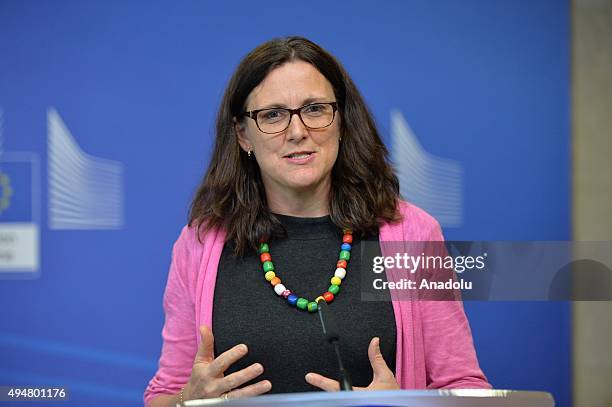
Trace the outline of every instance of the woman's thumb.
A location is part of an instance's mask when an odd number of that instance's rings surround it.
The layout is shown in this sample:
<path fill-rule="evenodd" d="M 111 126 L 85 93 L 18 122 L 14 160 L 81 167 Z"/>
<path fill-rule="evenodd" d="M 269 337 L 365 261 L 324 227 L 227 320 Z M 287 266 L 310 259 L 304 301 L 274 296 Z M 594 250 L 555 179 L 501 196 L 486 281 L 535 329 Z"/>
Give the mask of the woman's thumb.
<path fill-rule="evenodd" d="M 198 349 L 195 359 L 195 363 L 203 363 L 201 362 L 209 363 L 214 360 L 214 337 L 210 328 L 205 325 L 199 326 L 201 340 Z"/>
<path fill-rule="evenodd" d="M 373 370 L 374 376 L 379 378 L 389 374 L 393 375 L 385 361 L 381 352 L 380 347 L 380 340 L 377 336 L 371 340 L 368 350 L 368 356 Z"/>

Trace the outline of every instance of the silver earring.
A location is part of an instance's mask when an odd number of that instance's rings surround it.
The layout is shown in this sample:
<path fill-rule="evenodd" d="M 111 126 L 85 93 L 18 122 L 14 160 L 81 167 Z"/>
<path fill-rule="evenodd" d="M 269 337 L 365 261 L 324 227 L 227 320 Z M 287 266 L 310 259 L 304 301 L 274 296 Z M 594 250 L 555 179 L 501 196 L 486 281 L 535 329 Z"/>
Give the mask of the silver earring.
<path fill-rule="evenodd" d="M 247 153 L 249 158 L 250 158 L 252 154 L 251 149 L 250 151 L 249 149 Z"/>

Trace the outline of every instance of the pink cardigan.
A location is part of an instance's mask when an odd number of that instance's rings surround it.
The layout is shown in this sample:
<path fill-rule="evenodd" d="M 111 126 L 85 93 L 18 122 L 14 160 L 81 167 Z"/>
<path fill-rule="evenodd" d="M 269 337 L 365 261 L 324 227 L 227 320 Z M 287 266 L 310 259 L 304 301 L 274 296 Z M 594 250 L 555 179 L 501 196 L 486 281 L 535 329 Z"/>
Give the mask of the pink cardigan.
<path fill-rule="evenodd" d="M 198 327 L 202 325 L 212 326 L 213 297 L 218 266 L 226 234 L 221 230 L 206 233 L 201 244 L 197 240 L 194 228 L 185 226 L 174 246 L 172 260 L 163 302 L 166 317 L 162 332 L 163 344 L 158 371 L 149 383 L 144 395 L 145 405 L 160 394 L 176 394 L 189 380 L 194 358 L 200 342 Z M 469 388 L 491 388 L 479 366 L 474 348 L 469 324 L 460 301 L 393 301 L 397 332 L 396 361 L 396 378 L 402 389 Z M 402 201 L 398 204 L 404 220 L 395 224 L 384 224 L 379 231 L 379 241 L 442 241 L 443 237 L 438 222 L 424 211 L 409 203 Z M 385 245 L 381 245 L 382 256 L 389 256 L 395 253 L 385 253 Z M 390 280 L 394 271 L 387 270 Z"/>

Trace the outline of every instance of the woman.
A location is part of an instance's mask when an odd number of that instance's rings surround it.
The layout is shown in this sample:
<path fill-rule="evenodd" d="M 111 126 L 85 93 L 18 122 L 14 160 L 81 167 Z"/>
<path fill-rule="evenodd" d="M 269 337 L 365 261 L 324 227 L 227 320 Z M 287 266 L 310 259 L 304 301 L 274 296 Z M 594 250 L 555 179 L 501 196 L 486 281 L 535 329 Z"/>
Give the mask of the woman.
<path fill-rule="evenodd" d="M 360 241 L 443 241 L 438 223 L 423 211 L 400 199 L 398 181 L 389 163 L 388 154 L 362 98 L 346 71 L 330 54 L 305 38 L 292 37 L 265 42 L 245 57 L 230 80 L 217 117 L 216 141 L 210 166 L 192 204 L 190 220 L 176 242 L 164 300 L 166 319 L 162 334 L 164 340 L 159 368 L 144 394 L 147 406 L 168 406 L 184 400 L 213 397 L 236 398 L 275 392 L 338 390 L 334 353 L 324 341 L 316 314 L 317 300 L 329 302 L 340 327 L 345 362 L 355 386 L 373 390 L 409 388 L 490 388 L 477 363 L 468 324 L 460 302 L 360 301 L 359 274 L 367 269 L 361 265 Z"/>

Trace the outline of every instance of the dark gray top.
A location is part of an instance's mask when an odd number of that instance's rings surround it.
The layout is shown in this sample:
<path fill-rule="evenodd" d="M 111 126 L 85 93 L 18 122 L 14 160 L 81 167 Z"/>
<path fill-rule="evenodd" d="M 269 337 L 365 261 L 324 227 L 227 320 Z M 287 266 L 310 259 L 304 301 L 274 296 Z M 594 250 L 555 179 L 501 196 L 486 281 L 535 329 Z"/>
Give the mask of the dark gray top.
<path fill-rule="evenodd" d="M 272 393 L 300 392 L 318 390 L 305 382 L 304 375 L 311 371 L 337 379 L 337 364 L 333 350 L 325 341 L 321 329 L 318 315 L 291 307 L 282 296 L 277 296 L 272 287 L 265 279 L 258 254 L 251 250 L 239 260 L 233 257 L 234 244 L 230 241 L 224 247 L 219 264 L 213 304 L 213 330 L 215 337 L 215 355 L 219 354 L 240 343 L 247 344 L 250 353 L 226 371 L 226 375 L 259 361 L 266 371 L 256 380 L 269 379 L 272 384 Z M 360 240 L 355 237 L 345 278 L 342 282 L 339 294 L 329 306 L 337 323 L 341 338 L 340 344 L 345 366 L 351 374 L 354 386 L 366 386 L 372 381 L 372 370 L 366 353 L 371 337 L 380 336 L 382 353 L 391 370 L 395 372 L 396 342 L 396 328 L 393 308 L 390 302 L 361 302 L 360 275 L 362 262 Z M 303 218 L 278 215 L 286 231 L 277 234 L 268 241 L 276 273 L 286 287 L 299 296 L 312 301 L 327 290 L 336 267 L 341 243 L 341 231 L 331 222 L 330 217 Z M 378 235 L 368 238 L 378 241 Z M 369 258 L 365 264 L 373 264 Z"/>

